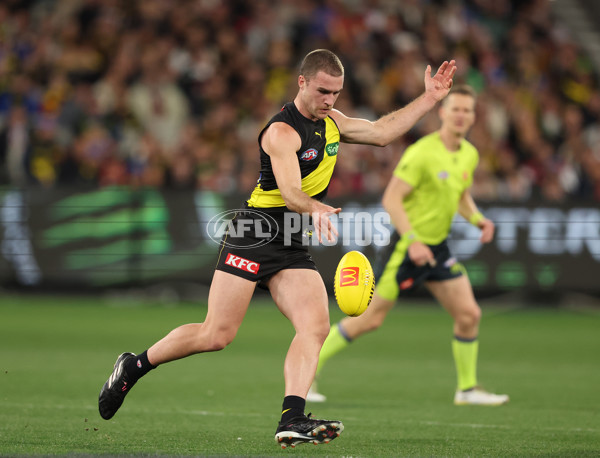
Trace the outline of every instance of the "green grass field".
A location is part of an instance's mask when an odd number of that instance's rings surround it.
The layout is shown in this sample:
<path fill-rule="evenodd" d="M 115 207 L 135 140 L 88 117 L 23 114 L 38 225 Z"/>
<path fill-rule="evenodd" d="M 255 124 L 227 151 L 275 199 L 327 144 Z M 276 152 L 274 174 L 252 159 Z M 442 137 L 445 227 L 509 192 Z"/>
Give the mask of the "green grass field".
<path fill-rule="evenodd" d="M 322 374 L 319 387 L 330 397 L 326 404 L 307 406 L 317 417 L 341 419 L 346 426 L 342 436 L 328 445 L 304 445 L 282 451 L 273 439 L 283 394 L 282 363 L 293 331 L 269 299 L 255 300 L 234 343 L 223 352 L 195 356 L 160 367 L 139 382 L 111 422 L 102 420 L 97 411 L 97 395 L 119 353 L 126 351 L 140 352 L 180 323 L 204 320 L 206 305 L 165 306 L 132 302 L 107 302 L 100 298 L 21 296 L 4 296 L 0 302 L 0 456 L 37 455 L 318 456 L 600 456 L 600 310 L 581 310 L 499 307 L 483 302 L 484 315 L 481 332 L 479 376 L 485 387 L 510 394 L 512 402 L 502 407 L 456 407 L 452 405 L 455 377 L 450 347 L 451 321 L 440 308 L 428 303 L 395 308 L 380 331 L 364 337 L 331 361 Z M 332 305 L 332 321 L 341 318 L 340 312 Z"/>

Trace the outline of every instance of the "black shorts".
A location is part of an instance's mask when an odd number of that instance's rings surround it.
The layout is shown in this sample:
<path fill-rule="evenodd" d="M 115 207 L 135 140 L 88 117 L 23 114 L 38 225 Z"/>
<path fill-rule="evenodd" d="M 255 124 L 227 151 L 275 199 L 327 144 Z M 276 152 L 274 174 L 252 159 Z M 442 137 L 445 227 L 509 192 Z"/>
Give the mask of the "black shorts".
<path fill-rule="evenodd" d="M 446 240 L 436 245 L 427 245 L 432 251 L 437 264 L 433 267 L 428 264 L 421 266 L 414 264 L 408 255 L 407 246 L 399 237 L 394 237 L 389 249 L 384 251 L 376 264 L 376 293 L 387 300 L 395 300 L 401 292 L 413 290 L 425 281 L 442 281 L 459 277 L 465 272 L 464 267 L 452 256 Z"/>
<path fill-rule="evenodd" d="M 298 214 L 288 210 L 276 209 L 261 209 L 245 208 L 239 210 L 229 224 L 227 231 L 221 240 L 216 269 L 253 281 L 263 284 L 276 273 L 285 269 L 305 269 L 318 270 L 308 250 L 310 239 L 310 234 L 308 226 L 300 226 Z M 293 216 L 297 224 L 290 225 L 290 220 Z"/>

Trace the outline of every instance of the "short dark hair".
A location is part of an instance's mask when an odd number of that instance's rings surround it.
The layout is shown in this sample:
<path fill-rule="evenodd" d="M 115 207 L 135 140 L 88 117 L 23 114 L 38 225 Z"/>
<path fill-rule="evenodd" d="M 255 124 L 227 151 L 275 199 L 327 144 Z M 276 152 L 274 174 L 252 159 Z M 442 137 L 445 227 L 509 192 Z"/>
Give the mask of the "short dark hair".
<path fill-rule="evenodd" d="M 300 69 L 300 75 L 303 75 L 308 81 L 320 71 L 322 71 L 328 75 L 337 77 L 344 75 L 344 68 L 340 60 L 337 55 L 330 51 L 325 49 L 317 49 L 307 54 L 303 60 Z"/>
<path fill-rule="evenodd" d="M 453 94 L 457 94 L 471 96 L 476 102 L 477 98 L 477 94 L 475 90 L 470 86 L 465 84 L 458 84 L 460 85 L 453 86 L 448 95 L 449 96 Z M 445 97 L 447 98 L 443 100 L 445 100 L 449 97 Z"/>

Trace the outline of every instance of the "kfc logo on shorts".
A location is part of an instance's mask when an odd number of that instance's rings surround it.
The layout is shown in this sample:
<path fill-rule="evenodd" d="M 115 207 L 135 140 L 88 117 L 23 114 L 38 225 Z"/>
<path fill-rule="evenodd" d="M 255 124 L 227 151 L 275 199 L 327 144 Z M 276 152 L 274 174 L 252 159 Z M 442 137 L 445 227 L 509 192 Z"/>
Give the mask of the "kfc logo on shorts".
<path fill-rule="evenodd" d="M 318 153 L 316 150 L 311 148 L 311 149 L 304 151 L 300 157 L 300 160 L 307 161 L 309 161 L 314 159 L 317 157 Z"/>
<path fill-rule="evenodd" d="M 240 257 L 239 256 L 235 256 L 229 253 L 226 259 L 225 264 L 236 268 L 256 275 L 259 270 L 260 264 Z"/>

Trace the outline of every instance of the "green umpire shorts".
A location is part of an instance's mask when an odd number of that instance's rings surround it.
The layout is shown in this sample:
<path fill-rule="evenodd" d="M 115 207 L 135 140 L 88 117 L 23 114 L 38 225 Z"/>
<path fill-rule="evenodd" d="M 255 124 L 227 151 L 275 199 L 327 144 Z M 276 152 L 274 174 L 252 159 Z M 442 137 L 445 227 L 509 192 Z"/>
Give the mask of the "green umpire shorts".
<path fill-rule="evenodd" d="M 376 263 L 376 293 L 383 298 L 392 301 L 396 300 L 400 293 L 413 290 L 425 281 L 443 281 L 459 277 L 466 272 L 463 265 L 458 262 L 451 254 L 446 240 L 436 245 L 428 245 L 432 251 L 436 261 L 436 266 L 425 265 L 418 266 L 412 262 L 407 254 L 408 244 L 396 234 L 388 248 L 382 252 Z"/>

